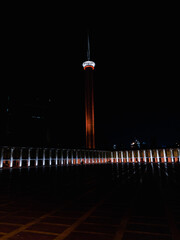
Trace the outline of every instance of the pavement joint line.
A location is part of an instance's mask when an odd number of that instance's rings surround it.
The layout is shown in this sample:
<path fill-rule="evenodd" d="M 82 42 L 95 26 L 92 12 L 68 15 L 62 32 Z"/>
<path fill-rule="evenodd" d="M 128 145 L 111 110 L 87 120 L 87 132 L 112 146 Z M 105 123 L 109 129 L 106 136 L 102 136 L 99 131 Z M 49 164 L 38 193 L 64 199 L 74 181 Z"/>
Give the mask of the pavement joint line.
<path fill-rule="evenodd" d="M 7 222 L 0 222 L 0 226 L 1 225 L 5 224 L 3 225 L 16 226 L 23 226 L 24 224 L 11 223 Z"/>
<path fill-rule="evenodd" d="M 57 236 L 58 234 L 59 233 L 49 232 L 45 231 L 47 232 L 35 230 L 25 230 L 22 232 L 31 233 L 41 234 L 48 235 L 52 235 Z"/>
<path fill-rule="evenodd" d="M 14 211 L 16 212 L 2 212 L 4 213 L 8 213 L 6 215 L 2 216 L 0 216 L 0 221 L 4 219 L 2 218 L 5 218 L 11 216 L 16 216 L 14 214 L 18 213 L 18 211 Z"/>
<path fill-rule="evenodd" d="M 72 232 L 79 233 L 89 234 L 96 235 L 104 235 L 112 237 L 114 234 L 112 233 L 98 232 L 90 231 L 92 232 L 86 231 L 82 231 L 84 230 L 80 231 L 82 230 L 76 230 Z"/>
<path fill-rule="evenodd" d="M 37 218 L 33 221 L 30 222 L 25 225 L 21 226 L 21 227 L 16 229 L 13 231 L 12 231 L 1 238 L 2 240 L 9 239 L 11 237 L 12 237 L 22 231 L 23 231 L 29 227 L 37 223 L 41 220 L 45 218 L 51 214 L 51 213 L 55 211 L 54 209 L 52 212 L 51 210 L 51 212 L 41 216 L 42 217 Z"/>
<path fill-rule="evenodd" d="M 128 233 L 139 234 L 144 235 L 142 234 L 147 235 L 149 235 L 163 237 L 167 237 L 171 236 L 170 232 L 169 234 L 167 233 L 163 233 L 153 232 L 137 231 L 127 230 L 124 232 Z"/>
<path fill-rule="evenodd" d="M 76 220 L 78 218 L 72 217 L 60 216 L 52 215 L 48 217 L 51 218 L 63 219 Z"/>
<path fill-rule="evenodd" d="M 49 225 L 53 226 L 51 225 L 56 226 L 61 226 L 68 227 L 72 225 L 68 224 L 62 224 L 58 223 L 44 222 L 38 222 L 41 224 L 45 225 Z"/>
<path fill-rule="evenodd" d="M 118 230 L 115 235 L 114 240 L 119 240 L 123 239 L 124 233 L 125 232 L 128 221 L 130 215 L 130 211 L 132 210 L 128 209 L 127 213 L 126 213 L 121 221 L 120 225 L 119 226 Z"/>
<path fill-rule="evenodd" d="M 87 225 L 91 225 L 102 226 L 107 227 L 105 226 L 110 227 L 117 227 L 120 225 L 118 224 L 105 224 L 107 223 L 104 224 L 96 223 L 84 222 L 83 224 Z"/>
<path fill-rule="evenodd" d="M 12 237 L 20 232 L 21 232 L 25 230 L 29 227 L 35 224 L 40 222 L 43 219 L 50 216 L 51 215 L 56 213 L 57 211 L 62 209 L 73 203 L 73 200 L 71 200 L 64 204 L 65 205 L 61 207 L 51 211 L 50 212 L 43 215 L 24 225 L 19 228 L 15 229 L 16 230 L 9 232 L 11 233 L 8 233 L 2 237 L 0 238 L 3 240 L 10 239 L 8 238 Z M 78 200 L 82 198 L 86 195 L 95 190 L 95 188 L 94 188 L 84 193 L 80 196 L 79 197 L 74 199 L 74 201 Z"/>
<path fill-rule="evenodd" d="M 105 199 L 101 200 L 88 211 L 82 216 L 74 223 L 68 228 L 65 230 L 54 239 L 56 240 L 62 240 L 64 239 L 72 233 L 72 231 L 73 231 L 84 221 L 100 206 L 104 201 L 104 200 Z"/>
<path fill-rule="evenodd" d="M 166 220 L 169 218 L 160 217 L 146 216 L 141 215 L 141 216 L 132 215 L 131 217 L 134 218 L 138 218 L 138 219 L 142 218 L 145 219 L 143 218 L 148 219 L 163 220 L 162 219 Z"/>
<path fill-rule="evenodd" d="M 158 224 L 148 223 L 138 222 L 132 221 L 128 221 L 128 224 L 140 225 L 151 226 L 163 227 L 167 227 L 169 225 L 167 224 Z"/>

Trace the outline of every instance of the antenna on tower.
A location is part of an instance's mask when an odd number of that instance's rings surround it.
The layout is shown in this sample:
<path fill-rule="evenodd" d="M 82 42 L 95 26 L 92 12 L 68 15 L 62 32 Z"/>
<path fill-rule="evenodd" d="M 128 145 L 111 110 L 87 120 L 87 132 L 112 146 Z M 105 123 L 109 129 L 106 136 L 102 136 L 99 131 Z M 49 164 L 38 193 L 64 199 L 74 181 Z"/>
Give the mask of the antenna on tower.
<path fill-rule="evenodd" d="M 87 39 L 88 37 L 87 41 L 88 39 L 88 43 L 87 56 L 87 60 L 90 61 L 90 46 L 89 33 L 88 34 Z"/>
<path fill-rule="evenodd" d="M 90 36 L 89 32 L 88 30 L 87 35 L 87 60 L 85 62 L 84 61 L 82 65 L 85 71 L 86 68 L 90 68 L 94 70 L 95 64 L 94 62 L 90 60 L 90 39 L 89 34 Z"/>

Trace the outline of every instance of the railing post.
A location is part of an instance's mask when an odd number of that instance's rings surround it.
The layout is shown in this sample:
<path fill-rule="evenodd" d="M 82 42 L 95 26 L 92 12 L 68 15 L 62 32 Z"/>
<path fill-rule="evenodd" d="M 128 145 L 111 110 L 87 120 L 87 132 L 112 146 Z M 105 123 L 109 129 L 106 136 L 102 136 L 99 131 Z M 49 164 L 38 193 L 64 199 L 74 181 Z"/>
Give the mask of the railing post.
<path fill-rule="evenodd" d="M 23 148 L 20 149 L 20 154 L 19 167 L 22 167 L 22 156 Z"/>
<path fill-rule="evenodd" d="M 45 160 L 46 156 L 45 155 L 46 149 L 43 149 L 43 166 L 45 166 Z"/>
<path fill-rule="evenodd" d="M 72 166 L 74 162 L 73 154 L 73 150 L 71 150 L 71 162 Z"/>
<path fill-rule="evenodd" d="M 80 149 L 80 163 L 84 162 L 83 161 L 82 155 L 82 151 Z"/>
<path fill-rule="evenodd" d="M 165 164 L 167 161 L 166 156 L 166 152 L 164 148 L 163 151 L 163 155 Z"/>
<path fill-rule="evenodd" d="M 86 149 L 84 152 L 84 156 L 85 164 L 87 163 L 86 154 Z"/>
<path fill-rule="evenodd" d="M 10 167 L 13 167 L 13 154 L 14 148 L 12 146 L 10 156 Z"/>
<path fill-rule="evenodd" d="M 118 156 L 118 151 L 116 151 L 116 162 L 117 164 L 119 159 Z"/>
<path fill-rule="evenodd" d="M 52 164 L 52 149 L 49 149 L 49 166 L 53 165 Z"/>
<path fill-rule="evenodd" d="M 121 163 L 125 162 L 124 161 L 123 151 L 121 151 Z"/>
<path fill-rule="evenodd" d="M 152 150 L 150 150 L 150 154 L 151 164 L 153 161 Z"/>
<path fill-rule="evenodd" d="M 63 150 L 61 150 L 61 165 L 63 165 Z"/>
<path fill-rule="evenodd" d="M 28 151 L 28 168 L 30 165 L 31 157 L 30 152 L 31 154 L 31 148 L 29 148 Z"/>
<path fill-rule="evenodd" d="M 140 163 L 141 162 L 140 159 L 140 150 L 138 150 L 138 162 Z"/>
<path fill-rule="evenodd" d="M 128 164 L 129 162 L 129 160 L 128 151 L 126 151 L 126 160 Z"/>
<path fill-rule="evenodd" d="M 159 150 L 157 148 L 156 152 L 157 156 L 157 161 L 159 164 Z"/>
<path fill-rule="evenodd" d="M 145 164 L 147 162 L 146 157 L 146 150 L 143 151 L 144 159 Z"/>
<path fill-rule="evenodd" d="M 174 150 L 170 149 L 171 155 L 171 162 L 174 163 L 174 160 L 173 151 Z"/>
<path fill-rule="evenodd" d="M 113 152 L 111 152 L 111 162 L 112 164 L 114 159 L 113 156 Z"/>
<path fill-rule="evenodd" d="M 4 152 L 4 148 L 1 148 L 1 155 L 0 168 L 4 167 L 3 166 Z"/>
<path fill-rule="evenodd" d="M 39 158 L 38 159 L 39 152 L 39 148 L 37 148 L 36 151 L 36 162 L 35 166 L 38 166 L 38 162 Z"/>
<path fill-rule="evenodd" d="M 66 163 L 68 166 L 69 162 L 69 158 L 68 153 L 69 155 L 69 150 L 67 150 L 66 153 Z"/>
<path fill-rule="evenodd" d="M 134 164 L 134 151 L 132 151 L 132 161 Z"/>
<path fill-rule="evenodd" d="M 92 152 L 92 163 L 94 163 L 94 149 Z"/>
<path fill-rule="evenodd" d="M 90 163 L 90 151 L 88 149 L 88 163 Z"/>
<path fill-rule="evenodd" d="M 78 150 L 76 150 L 76 164 L 78 164 Z"/>
<path fill-rule="evenodd" d="M 98 163 L 98 154 L 97 150 L 95 150 L 96 152 L 95 157 L 96 161 L 95 159 L 96 163 Z"/>
<path fill-rule="evenodd" d="M 58 149 L 56 149 L 56 153 L 55 164 L 57 167 L 58 163 Z"/>

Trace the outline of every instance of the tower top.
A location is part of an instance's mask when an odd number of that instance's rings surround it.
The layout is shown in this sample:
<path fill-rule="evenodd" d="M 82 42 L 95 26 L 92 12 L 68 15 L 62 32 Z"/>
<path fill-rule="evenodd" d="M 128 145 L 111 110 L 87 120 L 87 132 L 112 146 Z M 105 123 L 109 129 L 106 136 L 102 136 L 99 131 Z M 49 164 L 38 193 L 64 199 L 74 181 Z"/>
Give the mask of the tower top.
<path fill-rule="evenodd" d="M 89 35 L 88 33 L 87 40 L 87 61 L 83 62 L 82 67 L 83 65 L 84 70 L 89 67 L 93 69 L 94 71 L 95 63 L 92 61 L 90 61 L 90 42 Z"/>
<path fill-rule="evenodd" d="M 93 69 L 94 71 L 95 63 L 96 62 L 90 61 L 85 61 L 85 63 L 84 61 L 82 65 L 84 69 L 84 70 L 89 67 Z"/>

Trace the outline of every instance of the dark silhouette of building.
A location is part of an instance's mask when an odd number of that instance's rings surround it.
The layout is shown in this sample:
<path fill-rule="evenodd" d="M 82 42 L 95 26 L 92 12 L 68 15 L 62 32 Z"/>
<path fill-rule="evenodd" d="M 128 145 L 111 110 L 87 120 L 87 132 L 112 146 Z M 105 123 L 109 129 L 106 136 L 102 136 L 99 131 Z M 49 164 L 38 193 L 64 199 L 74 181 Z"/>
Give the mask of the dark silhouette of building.
<path fill-rule="evenodd" d="M 25 146 L 29 145 L 34 146 L 48 145 L 51 141 L 50 136 L 49 121 L 49 117 L 52 106 L 51 99 L 46 97 L 24 96 L 17 96 L 14 94 L 8 94 L 1 99 L 1 106 L 0 115 L 1 119 L 0 134 L 0 145 L 13 145 L 17 146 L 18 145 Z"/>

